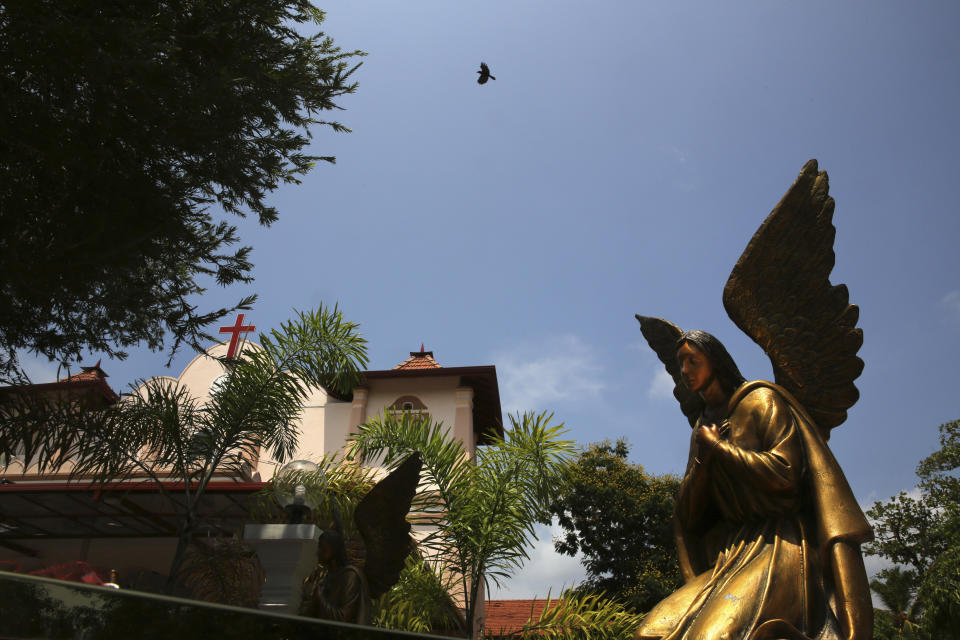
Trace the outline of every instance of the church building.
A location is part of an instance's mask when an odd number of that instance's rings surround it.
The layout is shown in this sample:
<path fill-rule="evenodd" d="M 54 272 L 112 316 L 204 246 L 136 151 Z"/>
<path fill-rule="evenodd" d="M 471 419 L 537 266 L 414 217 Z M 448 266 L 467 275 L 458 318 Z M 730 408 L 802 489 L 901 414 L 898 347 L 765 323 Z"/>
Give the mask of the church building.
<path fill-rule="evenodd" d="M 0 567 L 26 571 L 78 561 L 88 563 L 104 574 L 116 568 L 123 586 L 155 591 L 162 584 L 177 543 L 178 518 L 152 481 L 133 477 L 102 489 L 68 477 L 68 472 L 40 475 L 16 457 L 0 461 Z M 420 411 L 449 428 L 471 454 L 494 433 L 502 434 L 500 399 L 496 371 L 493 365 L 444 367 L 422 347 L 391 369 L 365 371 L 361 385 L 348 397 L 340 397 L 321 389 L 314 389 L 301 412 L 299 448 L 293 459 L 319 460 L 323 455 L 342 451 L 348 436 L 369 418 L 384 412 Z M 249 499 L 280 469 L 277 463 L 264 455 L 250 465 L 241 478 L 224 475 L 210 482 L 201 514 L 208 527 L 207 536 L 228 535 L 240 531 L 249 517 Z M 218 357 L 225 356 L 229 345 L 220 343 L 194 358 L 174 380 L 201 401 L 208 398 L 225 373 Z M 91 394 L 100 402 L 118 401 L 99 365 L 83 368 L 83 372 L 55 382 L 35 385 L 30 389 L 38 393 Z M 173 496 L 183 492 L 182 484 L 173 478 L 163 486 Z"/>
<path fill-rule="evenodd" d="M 319 459 L 324 455 L 342 451 L 348 436 L 370 417 L 386 412 L 414 411 L 429 414 L 432 419 L 447 426 L 471 454 L 486 441 L 484 434 L 493 429 L 502 436 L 500 400 L 495 367 L 491 365 L 459 367 L 443 367 L 435 359 L 432 351 L 425 351 L 421 344 L 421 351 L 410 352 L 408 358 L 391 369 L 366 371 L 360 386 L 353 391 L 352 397 L 339 397 L 323 389 L 315 389 L 305 403 L 299 426 L 301 434 L 298 451 L 294 459 Z M 208 398 L 226 372 L 218 359 L 226 354 L 227 345 L 221 343 L 208 350 L 209 357 L 199 354 L 175 380 L 199 399 Z M 276 461 L 260 458 L 247 480 L 265 481 L 271 478 L 277 469 Z"/>

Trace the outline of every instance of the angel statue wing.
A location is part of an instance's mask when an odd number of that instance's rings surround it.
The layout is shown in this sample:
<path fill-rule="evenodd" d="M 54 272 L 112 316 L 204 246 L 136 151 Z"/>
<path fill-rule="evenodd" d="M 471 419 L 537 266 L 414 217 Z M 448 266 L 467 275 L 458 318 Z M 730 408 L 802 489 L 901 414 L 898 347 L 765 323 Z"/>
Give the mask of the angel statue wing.
<path fill-rule="evenodd" d="M 663 319 L 643 316 L 636 314 L 636 318 L 640 323 L 642 333 L 650 346 L 655 352 L 660 360 L 665 366 L 674 383 L 673 395 L 680 403 L 682 410 L 693 428 L 697 419 L 704 407 L 704 403 L 699 394 L 690 391 L 682 381 L 680 375 L 680 367 L 676 357 L 677 349 L 676 343 L 683 332 L 679 327 Z"/>
<path fill-rule="evenodd" d="M 415 546 L 410 534 L 411 525 L 406 519 L 419 481 L 422 459 L 419 453 L 414 453 L 382 480 L 376 484 L 357 506 L 354 515 L 354 522 L 366 546 L 366 559 L 363 570 L 368 582 L 371 598 L 377 598 L 391 588 L 397 581 L 406 559 Z"/>
<path fill-rule="evenodd" d="M 766 352 L 773 365 L 775 382 L 788 390 L 807 410 L 826 440 L 832 428 L 841 424 L 860 395 L 853 382 L 863 370 L 863 361 L 855 355 L 863 343 L 862 330 L 857 328 L 858 308 L 850 304 L 846 285 L 831 285 L 829 279 L 835 260 L 833 248 L 835 229 L 832 223 L 834 200 L 828 194 L 828 177 L 825 171 L 819 171 L 816 159 L 805 164 L 796 181 L 757 230 L 734 268 L 724 288 L 723 304 L 731 320 Z"/>

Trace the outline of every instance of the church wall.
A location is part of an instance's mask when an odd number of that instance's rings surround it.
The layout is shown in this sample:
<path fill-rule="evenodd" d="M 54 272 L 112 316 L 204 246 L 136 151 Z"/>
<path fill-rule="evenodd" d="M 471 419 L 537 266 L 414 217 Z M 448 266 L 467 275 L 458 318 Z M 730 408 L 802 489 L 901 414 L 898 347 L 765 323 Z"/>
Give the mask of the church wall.
<path fill-rule="evenodd" d="M 292 460 L 303 459 L 316 461 L 323 457 L 325 450 L 328 405 L 325 401 L 325 394 L 321 391 L 305 403 L 304 408 L 298 421 L 298 427 L 300 431 L 298 450 L 288 462 Z M 262 481 L 267 481 L 278 471 L 281 466 L 271 458 L 268 451 L 262 451 L 256 467 Z M 318 399 L 324 400 L 317 404 Z"/>
<path fill-rule="evenodd" d="M 226 372 L 218 360 L 205 354 L 201 354 L 189 363 L 177 379 L 179 383 L 190 391 L 191 395 L 201 401 L 209 401 L 210 393 L 210 387 L 214 380 Z M 224 356 L 226 352 L 226 345 L 220 344 L 210 348 L 207 353 L 212 356 Z"/>
<path fill-rule="evenodd" d="M 345 437 L 341 438 L 337 447 L 331 447 L 324 442 L 329 439 L 325 436 L 328 408 L 328 396 L 323 389 L 315 388 L 310 390 L 304 404 L 304 410 L 297 423 L 301 433 L 299 449 L 293 459 L 319 459 L 325 453 L 342 448 Z M 177 380 L 182 385 L 187 388 L 190 394 L 202 402 L 208 402 L 211 396 L 211 386 L 217 378 L 226 373 L 225 367 L 215 358 L 225 356 L 227 351 L 227 343 L 222 343 L 213 346 L 204 354 L 199 355 L 188 364 Z M 260 474 L 260 480 L 265 481 L 271 478 L 280 466 L 264 451 L 256 462 L 255 471 Z M 258 344 L 249 342 L 244 345 L 244 349 L 257 349 Z M 338 426 L 334 432 L 343 432 L 346 428 Z"/>
<path fill-rule="evenodd" d="M 351 431 L 349 423 L 351 411 L 351 402 L 327 402 L 325 413 L 325 431 L 323 437 L 323 453 L 330 455 L 337 453 L 342 453 L 347 437 Z"/>
<path fill-rule="evenodd" d="M 439 377 L 380 379 L 370 381 L 370 391 L 367 406 L 367 418 L 380 414 L 398 398 L 404 395 L 414 395 L 424 403 L 433 422 L 442 422 L 446 428 L 453 429 L 455 422 L 455 391 L 459 383 L 459 376 Z"/>

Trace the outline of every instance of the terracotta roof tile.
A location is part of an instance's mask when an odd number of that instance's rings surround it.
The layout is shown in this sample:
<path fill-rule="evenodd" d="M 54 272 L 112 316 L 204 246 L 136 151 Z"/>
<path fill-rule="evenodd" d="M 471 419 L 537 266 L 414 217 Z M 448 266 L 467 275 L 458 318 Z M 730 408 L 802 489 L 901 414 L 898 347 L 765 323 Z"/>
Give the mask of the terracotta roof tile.
<path fill-rule="evenodd" d="M 93 381 L 101 379 L 99 375 L 92 371 L 84 371 L 80 373 L 73 374 L 65 378 L 61 378 L 57 381 L 62 382 L 68 381 L 72 382 L 77 381 L 84 381 L 88 380 Z"/>
<path fill-rule="evenodd" d="M 537 619 L 549 603 L 556 603 L 557 599 L 519 599 L 515 600 L 487 600 L 486 605 L 486 611 L 484 625 L 485 633 L 492 636 L 505 635 L 519 630 L 532 618 Z"/>
<path fill-rule="evenodd" d="M 417 352 L 410 352 L 410 358 L 394 367 L 393 370 L 408 370 L 431 369 L 442 368 L 433 357 L 433 351 L 421 351 Z"/>
<path fill-rule="evenodd" d="M 31 394 L 64 393 L 73 395 L 91 392 L 102 402 L 111 404 L 119 400 L 119 396 L 112 390 L 106 381 L 107 375 L 102 369 L 99 360 L 95 366 L 81 367 L 81 372 L 47 383 L 34 383 L 27 385 L 0 387 L 0 394 L 25 392 Z"/>
<path fill-rule="evenodd" d="M 107 375 L 100 366 L 101 362 L 99 359 L 95 366 L 87 366 L 81 367 L 81 372 L 59 379 L 58 382 L 95 381 L 105 379 Z"/>

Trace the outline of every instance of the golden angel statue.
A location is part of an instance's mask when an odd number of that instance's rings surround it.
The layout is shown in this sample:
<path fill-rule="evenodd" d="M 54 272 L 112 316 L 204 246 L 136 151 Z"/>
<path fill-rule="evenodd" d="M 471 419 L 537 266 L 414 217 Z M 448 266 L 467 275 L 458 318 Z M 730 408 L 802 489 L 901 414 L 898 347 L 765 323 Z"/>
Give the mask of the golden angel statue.
<path fill-rule="evenodd" d="M 872 539 L 872 531 L 827 443 L 831 429 L 841 424 L 860 394 L 853 383 L 864 367 L 856 354 L 862 344 L 857 307 L 849 303 L 847 287 L 828 281 L 834 262 L 833 200 L 828 194 L 828 178 L 812 159 L 752 238 L 728 279 L 723 296 L 724 307 L 735 324 L 763 348 L 773 364 L 775 382 L 745 380 L 723 345 L 708 332 L 684 331 L 662 319 L 638 316 L 643 334 L 675 382 L 674 394 L 693 428 L 688 463 L 676 501 L 675 536 L 684 585 L 653 608 L 635 634 L 635 639 L 704 640 L 867 640 L 872 638 L 873 609 L 859 544 Z"/>

